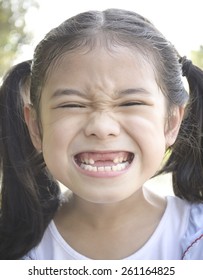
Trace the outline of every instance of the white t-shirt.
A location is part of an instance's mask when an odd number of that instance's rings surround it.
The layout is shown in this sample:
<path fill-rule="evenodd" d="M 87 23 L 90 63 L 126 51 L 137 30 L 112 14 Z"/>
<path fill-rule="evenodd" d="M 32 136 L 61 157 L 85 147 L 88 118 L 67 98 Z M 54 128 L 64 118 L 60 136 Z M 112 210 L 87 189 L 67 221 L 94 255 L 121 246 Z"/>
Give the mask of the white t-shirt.
<path fill-rule="evenodd" d="M 203 204 L 191 204 L 174 196 L 169 196 L 167 199 L 167 206 L 164 214 L 156 230 L 142 248 L 126 258 L 124 260 L 178 260 L 185 259 L 189 260 L 194 259 L 199 260 L 203 260 Z M 89 258 L 74 250 L 63 238 L 58 231 L 53 221 L 52 220 L 47 228 L 41 241 L 38 246 L 32 249 L 23 259 L 42 260 L 89 260 Z"/>

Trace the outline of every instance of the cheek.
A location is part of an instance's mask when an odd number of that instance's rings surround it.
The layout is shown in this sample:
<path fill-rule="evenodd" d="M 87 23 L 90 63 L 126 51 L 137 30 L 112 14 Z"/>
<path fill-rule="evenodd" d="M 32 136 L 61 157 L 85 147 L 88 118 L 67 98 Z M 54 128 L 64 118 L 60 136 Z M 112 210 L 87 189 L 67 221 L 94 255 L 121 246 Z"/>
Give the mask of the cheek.
<path fill-rule="evenodd" d="M 43 120 L 42 122 L 43 132 L 43 140 L 44 144 L 48 144 L 53 142 L 57 143 L 61 143 L 65 142 L 68 143 L 73 136 L 74 135 L 75 135 L 80 128 L 81 126 L 81 117 L 79 116 L 71 116 L 70 114 L 66 114 L 62 112 L 63 113 L 59 113 L 51 114 L 49 117 L 48 113 Z"/>
<path fill-rule="evenodd" d="M 44 154 L 44 159 L 47 165 L 49 164 L 52 159 L 53 163 L 61 161 L 65 155 L 70 144 L 72 140 L 74 132 L 73 128 L 69 122 L 61 121 L 55 121 L 55 122 L 43 124 L 42 146 L 43 156 Z"/>
<path fill-rule="evenodd" d="M 56 172 L 61 172 L 62 166 L 69 166 L 70 155 L 72 154 L 72 147 L 74 146 L 74 142 L 77 137 L 81 132 L 83 128 L 84 124 L 81 120 L 85 120 L 84 116 L 83 119 L 79 116 L 74 116 L 76 115 L 71 116 L 64 113 L 52 115 L 50 116 L 45 114 L 42 124 L 43 131 L 42 140 L 42 150 L 45 162 L 47 166 L 55 178 Z"/>
<path fill-rule="evenodd" d="M 128 118 L 125 119 L 125 125 L 122 125 L 124 126 L 127 133 L 131 137 L 139 148 L 139 149 L 142 154 L 146 154 L 156 156 L 160 155 L 160 157 L 164 156 L 166 147 L 166 140 L 164 130 L 164 118 L 156 118 L 155 116 L 151 115 L 151 117 L 135 116 L 129 116 L 128 114 Z"/>
<path fill-rule="evenodd" d="M 59 125 L 55 124 L 43 126 L 43 130 L 42 149 L 44 160 L 48 169 L 52 175 L 56 180 L 59 180 L 62 172 L 66 172 L 68 164 L 68 158 L 67 156 L 71 140 L 71 136 L 66 126 L 64 125 Z"/>

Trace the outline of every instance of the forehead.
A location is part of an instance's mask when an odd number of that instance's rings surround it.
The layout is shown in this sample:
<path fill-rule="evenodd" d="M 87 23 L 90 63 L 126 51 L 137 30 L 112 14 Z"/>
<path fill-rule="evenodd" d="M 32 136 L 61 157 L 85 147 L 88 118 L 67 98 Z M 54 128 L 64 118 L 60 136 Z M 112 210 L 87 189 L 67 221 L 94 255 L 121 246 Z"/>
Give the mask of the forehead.
<path fill-rule="evenodd" d="M 134 86 L 135 82 L 138 85 L 144 82 L 146 86 L 151 82 L 155 83 L 155 73 L 153 64 L 149 59 L 149 57 L 134 49 L 121 46 L 116 46 L 109 49 L 102 47 L 97 47 L 89 51 L 85 50 L 78 50 L 64 53 L 51 67 L 45 84 L 45 88 L 51 89 L 59 87 L 73 86 L 89 88 L 87 86 L 99 89 L 106 88 L 113 89 L 117 87 L 122 88 L 128 85 L 129 87 Z"/>

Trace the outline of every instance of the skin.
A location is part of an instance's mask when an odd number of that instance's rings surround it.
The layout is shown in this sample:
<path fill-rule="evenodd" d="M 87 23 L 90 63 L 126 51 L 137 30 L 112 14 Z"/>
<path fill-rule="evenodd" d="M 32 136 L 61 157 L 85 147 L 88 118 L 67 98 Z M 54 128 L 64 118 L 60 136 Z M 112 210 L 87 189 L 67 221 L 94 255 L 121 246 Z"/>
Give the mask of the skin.
<path fill-rule="evenodd" d="M 56 226 L 63 237 L 69 244 L 79 252 L 93 259 L 118 259 L 126 257 L 142 247 L 155 230 L 164 212 L 166 205 L 165 200 L 143 189 L 143 184 L 156 173 L 160 166 L 167 147 L 173 144 L 177 136 L 183 114 L 183 108 L 175 108 L 172 116 L 168 120 L 166 106 L 166 99 L 157 84 L 152 66 L 138 53 L 124 47 L 112 47 L 112 52 L 98 46 L 89 52 L 78 51 L 74 53 L 68 53 L 64 55 L 50 73 L 42 91 L 40 108 L 41 112 L 42 138 L 40 135 L 35 114 L 29 105 L 25 106 L 25 117 L 33 143 L 38 150 L 43 152 L 44 159 L 52 175 L 71 190 L 64 203 L 57 213 L 55 219 Z M 79 153 L 84 152 L 104 153 L 126 151 L 134 154 L 134 159 L 128 168 L 121 173 L 112 172 L 95 176 L 82 172 L 75 163 L 74 156 Z"/>

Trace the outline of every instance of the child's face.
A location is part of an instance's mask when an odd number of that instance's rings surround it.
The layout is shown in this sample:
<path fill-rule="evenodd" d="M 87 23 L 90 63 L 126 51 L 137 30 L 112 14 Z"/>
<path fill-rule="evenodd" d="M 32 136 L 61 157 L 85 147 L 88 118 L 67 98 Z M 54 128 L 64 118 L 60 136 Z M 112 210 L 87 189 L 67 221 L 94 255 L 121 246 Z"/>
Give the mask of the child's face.
<path fill-rule="evenodd" d="M 103 48 L 97 48 L 87 53 L 78 52 L 64 55 L 50 74 L 42 91 L 41 106 L 42 138 L 41 144 L 44 157 L 47 166 L 54 177 L 69 188 L 78 196 L 91 202 L 102 203 L 116 202 L 128 198 L 140 188 L 160 167 L 166 148 L 174 142 L 180 122 L 178 109 L 171 125 L 167 125 L 166 101 L 164 96 L 157 85 L 152 67 L 139 55 L 124 47 L 118 47 L 111 53 Z M 39 148 L 39 144 L 34 145 Z"/>

